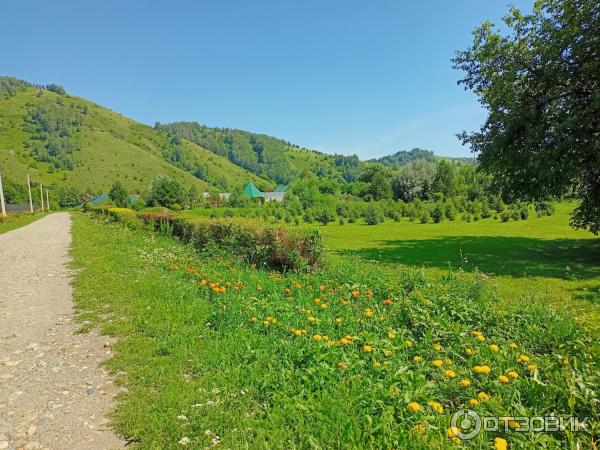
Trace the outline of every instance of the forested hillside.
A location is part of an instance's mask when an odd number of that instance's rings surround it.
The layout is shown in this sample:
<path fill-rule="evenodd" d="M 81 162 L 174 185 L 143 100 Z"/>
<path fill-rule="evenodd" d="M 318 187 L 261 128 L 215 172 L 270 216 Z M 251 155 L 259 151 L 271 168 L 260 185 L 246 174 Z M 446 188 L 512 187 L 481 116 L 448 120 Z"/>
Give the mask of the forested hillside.
<path fill-rule="evenodd" d="M 62 87 L 57 85 L 37 86 L 12 78 L 0 77 L 0 169 L 13 196 L 9 201 L 24 201 L 20 196 L 29 173 L 35 185 L 42 183 L 55 192 L 60 187 L 74 188 L 78 193 L 104 193 L 118 179 L 129 191 L 142 193 L 148 190 L 153 180 L 159 176 L 168 176 L 188 187 L 194 186 L 201 191 L 228 191 L 249 180 L 267 190 L 275 184 L 262 179 L 232 163 L 227 159 L 184 139 L 180 139 L 132 120 L 84 99 L 68 95 Z"/>
<path fill-rule="evenodd" d="M 296 179 L 305 171 L 312 172 L 315 176 L 330 178 L 340 181 L 354 181 L 360 174 L 363 164 L 356 155 L 349 156 L 341 155 L 330 155 L 302 148 L 280 139 L 262 134 L 258 134 L 236 129 L 207 127 L 196 122 L 178 122 L 167 124 L 161 124 L 157 122 L 154 129 L 163 130 L 176 137 L 189 140 L 209 150 L 218 155 L 226 157 L 235 164 L 263 178 L 268 179 L 280 184 L 287 184 Z"/>

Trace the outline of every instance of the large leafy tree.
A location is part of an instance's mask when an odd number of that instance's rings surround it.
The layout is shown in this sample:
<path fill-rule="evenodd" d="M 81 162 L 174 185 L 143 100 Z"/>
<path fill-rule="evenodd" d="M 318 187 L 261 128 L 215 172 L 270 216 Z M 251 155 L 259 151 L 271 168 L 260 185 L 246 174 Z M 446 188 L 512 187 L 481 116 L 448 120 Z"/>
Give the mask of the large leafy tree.
<path fill-rule="evenodd" d="M 516 198 L 539 200 L 566 195 L 577 195 L 581 201 L 572 216 L 572 226 L 588 229 L 597 234 L 600 230 L 600 7 L 597 0 L 537 0 L 531 14 L 524 14 L 513 8 L 504 20 L 506 31 L 502 32 L 488 22 L 475 29 L 472 47 L 457 53 L 453 66 L 467 73 L 459 83 L 475 93 L 488 112 L 487 119 L 478 132 L 462 133 L 458 136 L 477 153 L 482 169 L 494 175 L 494 183 L 508 200 Z"/>

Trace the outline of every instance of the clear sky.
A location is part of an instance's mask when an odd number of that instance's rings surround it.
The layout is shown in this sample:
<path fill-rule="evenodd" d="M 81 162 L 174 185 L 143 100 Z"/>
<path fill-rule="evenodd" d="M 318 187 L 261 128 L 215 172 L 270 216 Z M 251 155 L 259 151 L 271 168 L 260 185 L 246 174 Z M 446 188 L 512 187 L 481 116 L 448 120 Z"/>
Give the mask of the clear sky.
<path fill-rule="evenodd" d="M 474 96 L 455 84 L 461 75 L 450 67 L 454 51 L 469 46 L 472 29 L 486 19 L 498 23 L 509 7 L 504 0 L 369 1 L 365 0 L 244 0 L 184 1 L 98 0 L 2 1 L 0 11 L 0 75 L 9 75 L 36 83 L 59 83 L 71 94 L 82 96 L 145 123 L 189 120 L 212 126 L 238 128 L 277 136 L 306 147 L 332 153 L 356 154 L 365 159 L 416 147 L 427 148 L 444 155 L 469 156 L 469 150 L 462 147 L 454 135 L 459 131 L 476 129 L 486 116 Z M 534 0 L 513 0 L 512 4 L 529 11 Z"/>

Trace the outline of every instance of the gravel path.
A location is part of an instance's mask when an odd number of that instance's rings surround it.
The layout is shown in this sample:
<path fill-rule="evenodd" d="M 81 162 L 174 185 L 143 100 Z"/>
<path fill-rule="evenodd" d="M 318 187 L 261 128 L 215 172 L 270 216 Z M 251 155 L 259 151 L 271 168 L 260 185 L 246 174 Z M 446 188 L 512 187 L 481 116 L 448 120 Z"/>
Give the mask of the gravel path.
<path fill-rule="evenodd" d="M 118 391 L 105 370 L 98 366 L 110 353 L 110 342 L 96 333 L 73 334 L 78 327 L 74 320 L 74 315 L 70 272 L 66 265 L 70 259 L 68 252 L 71 240 L 71 223 L 68 213 L 55 213 L 19 229 L 0 235 L 0 449 L 82 449 L 86 450 L 124 448 L 124 442 L 115 435 L 106 416 L 114 407 L 113 397 Z"/>

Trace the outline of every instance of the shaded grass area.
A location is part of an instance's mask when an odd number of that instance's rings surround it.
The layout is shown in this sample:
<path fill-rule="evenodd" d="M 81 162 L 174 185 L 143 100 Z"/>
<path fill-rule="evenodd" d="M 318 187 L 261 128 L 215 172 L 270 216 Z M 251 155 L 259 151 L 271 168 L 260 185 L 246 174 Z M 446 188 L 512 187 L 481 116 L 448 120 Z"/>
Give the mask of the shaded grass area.
<path fill-rule="evenodd" d="M 22 227 L 31 223 L 45 216 L 45 213 L 36 213 L 32 214 L 28 213 L 10 214 L 4 219 L 0 218 L 0 234 Z"/>

